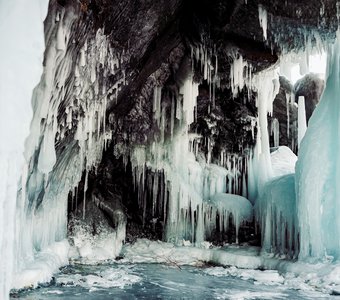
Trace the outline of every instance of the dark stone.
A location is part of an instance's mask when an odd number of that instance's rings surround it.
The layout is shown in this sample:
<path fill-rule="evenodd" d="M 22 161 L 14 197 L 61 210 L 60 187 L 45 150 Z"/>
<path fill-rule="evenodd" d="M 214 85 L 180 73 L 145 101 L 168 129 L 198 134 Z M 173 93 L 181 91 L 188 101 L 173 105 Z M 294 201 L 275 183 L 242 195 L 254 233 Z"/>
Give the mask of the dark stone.
<path fill-rule="evenodd" d="M 292 85 L 288 79 L 282 76 L 281 75 L 279 79 L 280 83 L 280 89 L 278 94 L 274 100 L 273 105 L 273 113 L 272 117 L 269 117 L 269 128 L 271 128 L 274 117 L 278 120 L 279 124 L 279 145 L 286 146 L 290 147 L 292 151 L 296 153 L 297 149 L 297 120 L 298 114 L 297 105 L 292 101 L 291 96 L 294 91 L 294 89 Z M 272 148 L 274 145 L 274 141 L 273 134 L 270 129 L 270 141 Z M 288 118 L 287 105 L 289 110 L 289 135 L 288 132 Z"/>
<path fill-rule="evenodd" d="M 295 94 L 296 96 L 295 101 L 298 103 L 299 96 L 304 96 L 305 98 L 306 118 L 308 122 L 321 97 L 323 91 L 325 86 L 325 81 L 316 74 L 311 73 L 306 75 L 295 83 L 294 88 Z"/>

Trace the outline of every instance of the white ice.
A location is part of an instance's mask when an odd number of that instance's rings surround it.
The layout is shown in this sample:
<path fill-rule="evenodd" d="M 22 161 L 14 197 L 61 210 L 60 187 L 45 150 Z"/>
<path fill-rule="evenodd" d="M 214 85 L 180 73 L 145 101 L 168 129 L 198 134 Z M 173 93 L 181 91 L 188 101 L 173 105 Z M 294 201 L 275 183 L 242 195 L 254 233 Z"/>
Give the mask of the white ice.
<path fill-rule="evenodd" d="M 46 15 L 48 0 L 26 1 L 22 0 L 0 1 L 0 35 L 2 42 L 0 49 L 0 109 L 2 117 L 0 119 L 0 171 L 0 247 L 1 251 L 0 264 L 0 299 L 7 299 L 12 282 L 12 274 L 14 266 L 13 247 L 15 232 L 15 208 L 18 183 L 24 163 L 24 141 L 28 134 L 29 124 L 32 115 L 31 102 L 32 90 L 38 82 L 42 72 L 42 64 L 44 45 L 43 21 Z"/>

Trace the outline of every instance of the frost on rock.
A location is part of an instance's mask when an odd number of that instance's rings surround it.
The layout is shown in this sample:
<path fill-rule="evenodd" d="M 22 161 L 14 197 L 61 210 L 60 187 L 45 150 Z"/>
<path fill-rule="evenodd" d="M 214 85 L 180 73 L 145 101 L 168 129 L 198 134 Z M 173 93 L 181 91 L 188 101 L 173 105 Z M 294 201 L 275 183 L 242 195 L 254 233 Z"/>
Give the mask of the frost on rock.
<path fill-rule="evenodd" d="M 311 257 L 319 259 L 331 256 L 338 260 L 340 254 L 339 250 L 340 240 L 340 224 L 337 214 L 340 203 L 340 193 L 338 179 L 339 179 L 340 163 L 338 156 L 340 150 L 339 137 L 339 130 L 340 110 L 339 106 L 340 82 L 340 60 L 339 56 L 340 52 L 340 35 L 338 31 L 336 42 L 330 49 L 328 55 L 328 76 L 325 89 L 321 99 L 309 122 L 309 126 L 300 147 L 299 154 L 299 158 L 296 167 L 297 197 L 298 201 L 297 206 L 299 225 L 301 249 L 299 258 L 304 259 Z"/>

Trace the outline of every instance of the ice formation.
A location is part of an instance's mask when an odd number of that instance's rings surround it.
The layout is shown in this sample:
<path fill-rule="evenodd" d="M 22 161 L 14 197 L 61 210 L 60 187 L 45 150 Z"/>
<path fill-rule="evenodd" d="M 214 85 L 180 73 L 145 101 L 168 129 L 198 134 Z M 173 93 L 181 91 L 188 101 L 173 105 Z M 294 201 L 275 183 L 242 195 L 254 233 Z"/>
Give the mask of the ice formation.
<path fill-rule="evenodd" d="M 72 51 L 65 50 L 75 43 L 71 27 L 77 19 L 76 11 L 72 9 L 66 10 L 59 6 L 52 6 L 47 17 L 53 27 L 47 36 L 44 67 L 40 82 L 33 92 L 32 103 L 34 113 L 30 128 L 30 133 L 25 143 L 25 157 L 27 163 L 24 170 L 18 196 L 15 252 L 17 258 L 14 268 L 15 273 L 13 286 L 19 287 L 21 281 L 33 285 L 43 281 L 63 264 L 67 263 L 67 259 L 59 259 L 58 252 L 52 254 L 53 250 L 60 251 L 59 247 L 53 246 L 67 238 L 67 205 L 68 195 L 78 184 L 85 172 L 85 188 L 83 202 L 83 217 L 85 217 L 86 205 L 86 195 L 88 172 L 101 161 L 103 151 L 110 136 L 106 131 L 106 107 L 109 100 L 114 100 L 125 82 L 125 73 L 117 71 L 123 57 L 112 49 L 105 35 L 100 29 L 94 34 L 89 32 L 85 38 L 85 43 L 81 45 L 76 57 Z M 116 240 L 111 242 L 115 248 L 120 249 L 125 228 L 118 227 Z M 108 89 L 106 78 L 115 73 L 117 81 Z M 59 151 L 60 141 L 65 138 L 69 139 L 67 149 Z M 106 65 L 104 72 L 100 72 L 101 65 Z M 27 274 L 27 278 L 22 281 L 22 274 Z M 40 256 L 49 249 L 49 255 Z M 48 272 L 42 273 L 39 266 Z M 63 247 L 69 247 L 66 242 Z"/>
<path fill-rule="evenodd" d="M 274 140 L 274 147 L 278 147 L 279 145 L 279 138 L 280 134 L 279 127 L 279 122 L 277 118 L 274 118 L 271 123 L 271 135 L 273 136 Z M 289 110 L 289 106 L 287 104 L 287 106 Z M 289 112 L 286 114 L 289 115 Z"/>
<path fill-rule="evenodd" d="M 230 194 L 222 193 L 218 193 L 210 198 L 210 203 L 212 208 L 208 219 L 210 222 L 209 231 L 212 232 L 216 227 L 216 220 L 217 214 L 219 217 L 219 228 L 221 232 L 228 230 L 229 224 L 229 217 L 232 216 L 232 222 L 235 228 L 236 232 L 236 243 L 238 243 L 239 229 L 242 223 L 251 222 L 253 221 L 253 207 L 249 200 L 241 196 Z"/>
<path fill-rule="evenodd" d="M 270 253 L 275 253 L 291 257 L 295 257 L 298 253 L 298 226 L 296 218 L 295 197 L 295 178 L 294 174 L 278 177 L 278 178 L 268 182 L 264 187 L 263 191 L 258 198 L 255 206 L 257 219 L 261 229 L 262 245 L 262 249 Z"/>
<path fill-rule="evenodd" d="M 14 244 L 15 238 L 15 216 L 17 189 L 24 162 L 23 154 L 25 137 L 27 136 L 31 114 L 30 101 L 33 88 L 38 82 L 42 71 L 42 61 L 44 48 L 43 29 L 43 20 L 46 16 L 48 1 L 42 0 L 31 2 L 19 0 L 15 1 L 0 1 L 0 35 L 4 41 L 0 49 L 0 88 L 1 92 L 0 103 L 0 109 L 2 116 L 0 120 L 0 171 L 0 247 L 1 251 L 0 264 L 0 299 L 8 299 L 9 290 L 12 286 L 12 277 L 15 264 Z"/>
<path fill-rule="evenodd" d="M 262 29 L 263 33 L 263 36 L 264 40 L 267 40 L 267 33 L 268 21 L 268 17 L 267 10 L 261 5 L 258 6 L 259 19 L 260 25 Z"/>
<path fill-rule="evenodd" d="M 339 185 L 337 181 L 340 169 L 338 155 L 340 147 L 339 142 L 339 119 L 340 67 L 339 57 L 340 49 L 340 37 L 338 32 L 335 44 L 329 49 L 327 71 L 328 76 L 325 89 L 320 101 L 309 122 L 309 126 L 300 148 L 299 153 L 299 157 L 296 168 L 297 196 L 297 206 L 300 235 L 300 258 L 305 259 L 311 257 L 320 259 L 331 256 L 338 260 L 340 247 L 339 232 L 340 228 L 337 213 L 339 205 Z"/>
<path fill-rule="evenodd" d="M 176 119 L 182 122 L 175 135 L 172 128 L 171 140 L 163 140 L 164 133 L 161 134 L 160 140 L 155 142 L 149 147 L 136 147 L 132 154 L 131 160 L 134 171 L 134 180 L 139 200 L 139 206 L 143 208 L 144 216 L 147 208 L 146 190 L 151 191 L 152 204 L 151 209 L 153 216 L 163 215 L 166 226 L 166 240 L 177 243 L 184 239 L 199 244 L 211 236 L 213 230 L 228 231 L 229 218 L 232 214 L 237 233 L 236 240 L 238 242 L 238 229 L 242 222 L 252 221 L 252 206 L 247 199 L 235 196 L 226 196 L 224 208 L 221 199 L 213 200 L 216 195 L 228 192 L 242 193 L 242 186 L 246 197 L 246 184 L 245 173 L 241 173 L 244 162 L 242 158 L 225 153 L 221 153 L 221 159 L 218 165 L 211 163 L 211 152 L 205 158 L 197 156 L 196 141 L 202 137 L 189 133 L 189 127 L 195 120 L 195 110 L 198 92 L 198 84 L 193 81 L 193 77 L 191 73 L 180 90 L 179 99 L 175 100 Z M 162 111 L 162 104 L 159 92 L 160 88 L 156 86 L 155 93 L 154 109 L 155 121 L 159 118 L 157 111 Z M 165 132 L 161 125 L 165 116 L 160 115 L 161 120 L 157 123 L 161 128 L 161 132 Z M 236 198 L 244 210 L 244 212 L 234 203 Z M 148 169 L 154 170 L 154 175 L 148 174 Z M 216 223 L 217 215 L 221 223 L 221 227 Z M 171 124 L 175 123 L 171 120 Z"/>
<path fill-rule="evenodd" d="M 194 244 L 202 247 L 194 251 L 190 248 L 179 254 L 191 252 L 198 259 L 226 264 L 233 263 L 243 267 L 263 267 L 263 257 L 239 257 L 217 251 L 212 254 L 204 249 L 205 241 L 215 233 L 229 231 L 230 221 L 236 231 L 235 242 L 239 243 L 239 230 L 242 224 L 253 221 L 253 206 L 255 202 L 255 217 L 261 231 L 263 250 L 295 259 L 299 250 L 298 233 L 301 246 L 300 258 L 333 256 L 339 258 L 340 240 L 334 237 L 340 234 L 340 223 L 334 226 L 339 195 L 336 181 L 340 168 L 337 158 L 338 149 L 339 105 L 336 100 L 339 90 L 339 62 L 340 44 L 339 39 L 331 52 L 329 63 L 329 76 L 326 90 L 305 137 L 301 143 L 305 128 L 305 117 L 303 101 L 299 104 L 299 129 L 300 157 L 297 167 L 297 182 L 293 174 L 296 157 L 288 148 L 280 147 L 271 155 L 269 146 L 268 117 L 272 112 L 272 103 L 279 90 L 277 69 L 266 70 L 254 76 L 252 67 L 240 54 L 232 55 L 230 79 L 232 93 L 235 98 L 245 87 L 257 91 L 258 118 L 251 121 L 253 139 L 257 125 L 256 146 L 246 155 L 237 155 L 221 150 L 219 161 L 212 161 L 212 139 L 205 139 L 208 150 L 206 156 L 198 153 L 199 142 L 204 138 L 190 132 L 189 127 L 196 121 L 196 109 L 199 83 L 195 82 L 193 72 L 189 74 L 176 95 L 171 96 L 170 135 L 166 125 L 168 121 L 166 104 L 162 102 L 163 88 L 155 83 L 152 109 L 154 126 L 161 132 L 150 145 L 136 146 L 124 157 L 125 161 L 131 160 L 139 207 L 143 210 L 143 223 L 151 201 L 151 217 L 162 216 L 166 228 L 165 239 L 178 244 Z M 65 239 L 67 232 L 67 198 L 84 176 L 85 180 L 82 213 L 82 219 L 86 219 L 86 209 L 92 200 L 98 206 L 104 204 L 86 197 L 89 172 L 98 165 L 111 133 L 106 131 L 106 111 L 108 102 L 117 100 L 118 94 L 125 82 L 125 71 L 120 69 L 124 55 L 114 50 L 101 29 L 93 35 L 87 33 L 75 57 L 67 49 L 74 39 L 71 27 L 77 19 L 76 11 L 56 7 L 49 12 L 53 28 L 48 34 L 44 68 L 40 83 L 34 90 L 32 102 L 34 113 L 25 147 L 25 166 L 22 157 L 24 133 L 13 143 L 0 144 L 0 169 L 7 181 L 1 181 L 0 214 L 3 218 L 0 228 L 0 248 L 8 261 L 1 260 L 0 297 L 5 300 L 11 287 L 19 288 L 48 280 L 61 265 L 67 264 L 69 245 Z M 115 232 L 103 230 L 97 237 L 89 236 L 87 224 L 76 224 L 70 258 L 86 261 L 113 259 L 120 253 L 125 235 L 125 221 L 117 224 Z M 206 46 L 192 47 L 192 61 L 200 66 L 203 78 L 209 85 L 210 109 L 215 105 L 215 89 L 219 84 L 217 55 Z M 37 77 L 25 75 L 32 80 L 22 96 L 14 106 L 26 106 L 8 113 L 9 117 L 19 112 L 27 123 L 27 95 Z M 259 19 L 265 41 L 267 39 L 267 10 L 259 5 Z M 308 71 L 310 52 L 297 56 L 300 72 Z M 41 19 L 39 15 L 28 39 L 40 32 L 39 44 L 43 47 Z M 275 118 L 270 126 L 275 146 L 279 146 L 279 123 Z M 24 5 L 20 2 L 21 8 L 13 19 L 0 22 L 0 33 L 4 34 L 4 26 L 22 17 Z M 11 140 L 7 133 L 21 132 L 21 126 L 13 122 L 13 131 L 0 131 L 1 140 Z M 36 67 L 24 64 L 17 67 L 14 74 L 29 72 Z M 12 57 L 8 53 L 18 46 L 10 43 L 2 51 L 1 57 Z M 17 184 L 23 164 L 24 168 L 15 212 Z M 2 87 L 14 87 L 10 77 L 0 80 Z M 282 58 L 280 72 L 292 78 Z M 115 74 L 116 81 L 111 87 L 107 86 L 106 78 Z M 68 142 L 67 150 L 60 151 L 59 144 L 66 137 Z M 289 104 L 293 95 L 287 95 L 288 134 L 289 130 Z M 144 249 L 155 246 L 139 241 L 136 245 Z M 0 129 L 8 128 L 7 123 L 13 120 L 1 120 Z M 7 7 L 2 2 L 0 12 L 7 11 Z M 17 243 L 11 237 L 4 232 L 13 232 Z M 4 89 L 7 93 L 5 99 L 10 98 L 11 91 Z M 2 111 L 9 107 L 0 102 Z M 170 253 L 175 246 L 167 244 Z M 2 60 L 3 68 L 11 69 Z M 14 265 L 13 252 L 18 258 Z M 19 221 L 13 225 L 15 214 Z M 11 282 L 13 270 L 16 278 Z M 40 74 L 40 67 L 34 74 Z M 31 5 L 32 10 L 40 11 Z"/>
<path fill-rule="evenodd" d="M 307 129 L 306 111 L 305 106 L 305 100 L 304 96 L 299 96 L 298 103 L 298 145 L 300 146 L 302 140 L 304 136 Z"/>
<path fill-rule="evenodd" d="M 232 62 L 230 72 L 231 89 L 232 89 L 233 96 L 236 97 L 240 91 L 242 91 L 245 86 L 246 86 L 250 87 L 252 82 L 252 66 L 245 61 L 243 58 L 239 53 L 234 53 L 232 58 Z"/>

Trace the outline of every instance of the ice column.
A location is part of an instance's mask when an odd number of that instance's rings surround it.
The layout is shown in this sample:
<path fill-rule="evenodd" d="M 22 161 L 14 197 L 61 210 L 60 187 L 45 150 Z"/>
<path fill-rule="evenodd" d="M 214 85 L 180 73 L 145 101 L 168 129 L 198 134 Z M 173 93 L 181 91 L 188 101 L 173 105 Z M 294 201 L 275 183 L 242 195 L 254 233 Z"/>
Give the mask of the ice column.
<path fill-rule="evenodd" d="M 299 147 L 307 129 L 306 115 L 305 104 L 305 100 L 304 96 L 299 96 L 298 103 L 298 143 Z"/>
<path fill-rule="evenodd" d="M 273 71 L 266 71 L 258 75 L 255 81 L 258 91 L 257 105 L 258 109 L 258 130 L 256 147 L 255 152 L 255 162 L 257 163 L 258 177 L 258 189 L 261 190 L 263 186 L 272 176 L 272 170 L 270 156 L 269 140 L 268 127 L 267 115 L 272 113 L 272 104 L 279 90 L 279 82 L 275 70 Z"/>
<path fill-rule="evenodd" d="M 38 83 L 42 70 L 42 64 L 44 45 L 43 21 L 47 11 L 48 0 L 26 1 L 22 0 L 0 1 L 0 35 L 3 42 L 0 48 L 0 111 L 2 116 L 0 120 L 0 172 L 0 276 L 0 299 L 8 299 L 11 284 L 14 260 L 13 255 L 15 209 L 18 183 L 24 163 L 23 155 L 25 138 L 28 134 L 29 124 L 32 115 L 31 110 L 31 96 L 34 85 Z"/>
<path fill-rule="evenodd" d="M 305 259 L 309 257 L 320 259 L 331 256 L 338 259 L 340 252 L 340 220 L 338 216 L 340 207 L 340 187 L 339 183 L 340 175 L 340 159 L 339 155 L 340 147 L 340 132 L 339 130 L 340 122 L 340 34 L 338 30 L 336 40 L 334 45 L 329 47 L 328 60 L 327 77 L 326 87 L 320 101 L 309 122 L 309 125 L 299 151 L 299 158 L 296 167 L 297 207 L 300 231 L 300 259 Z"/>

